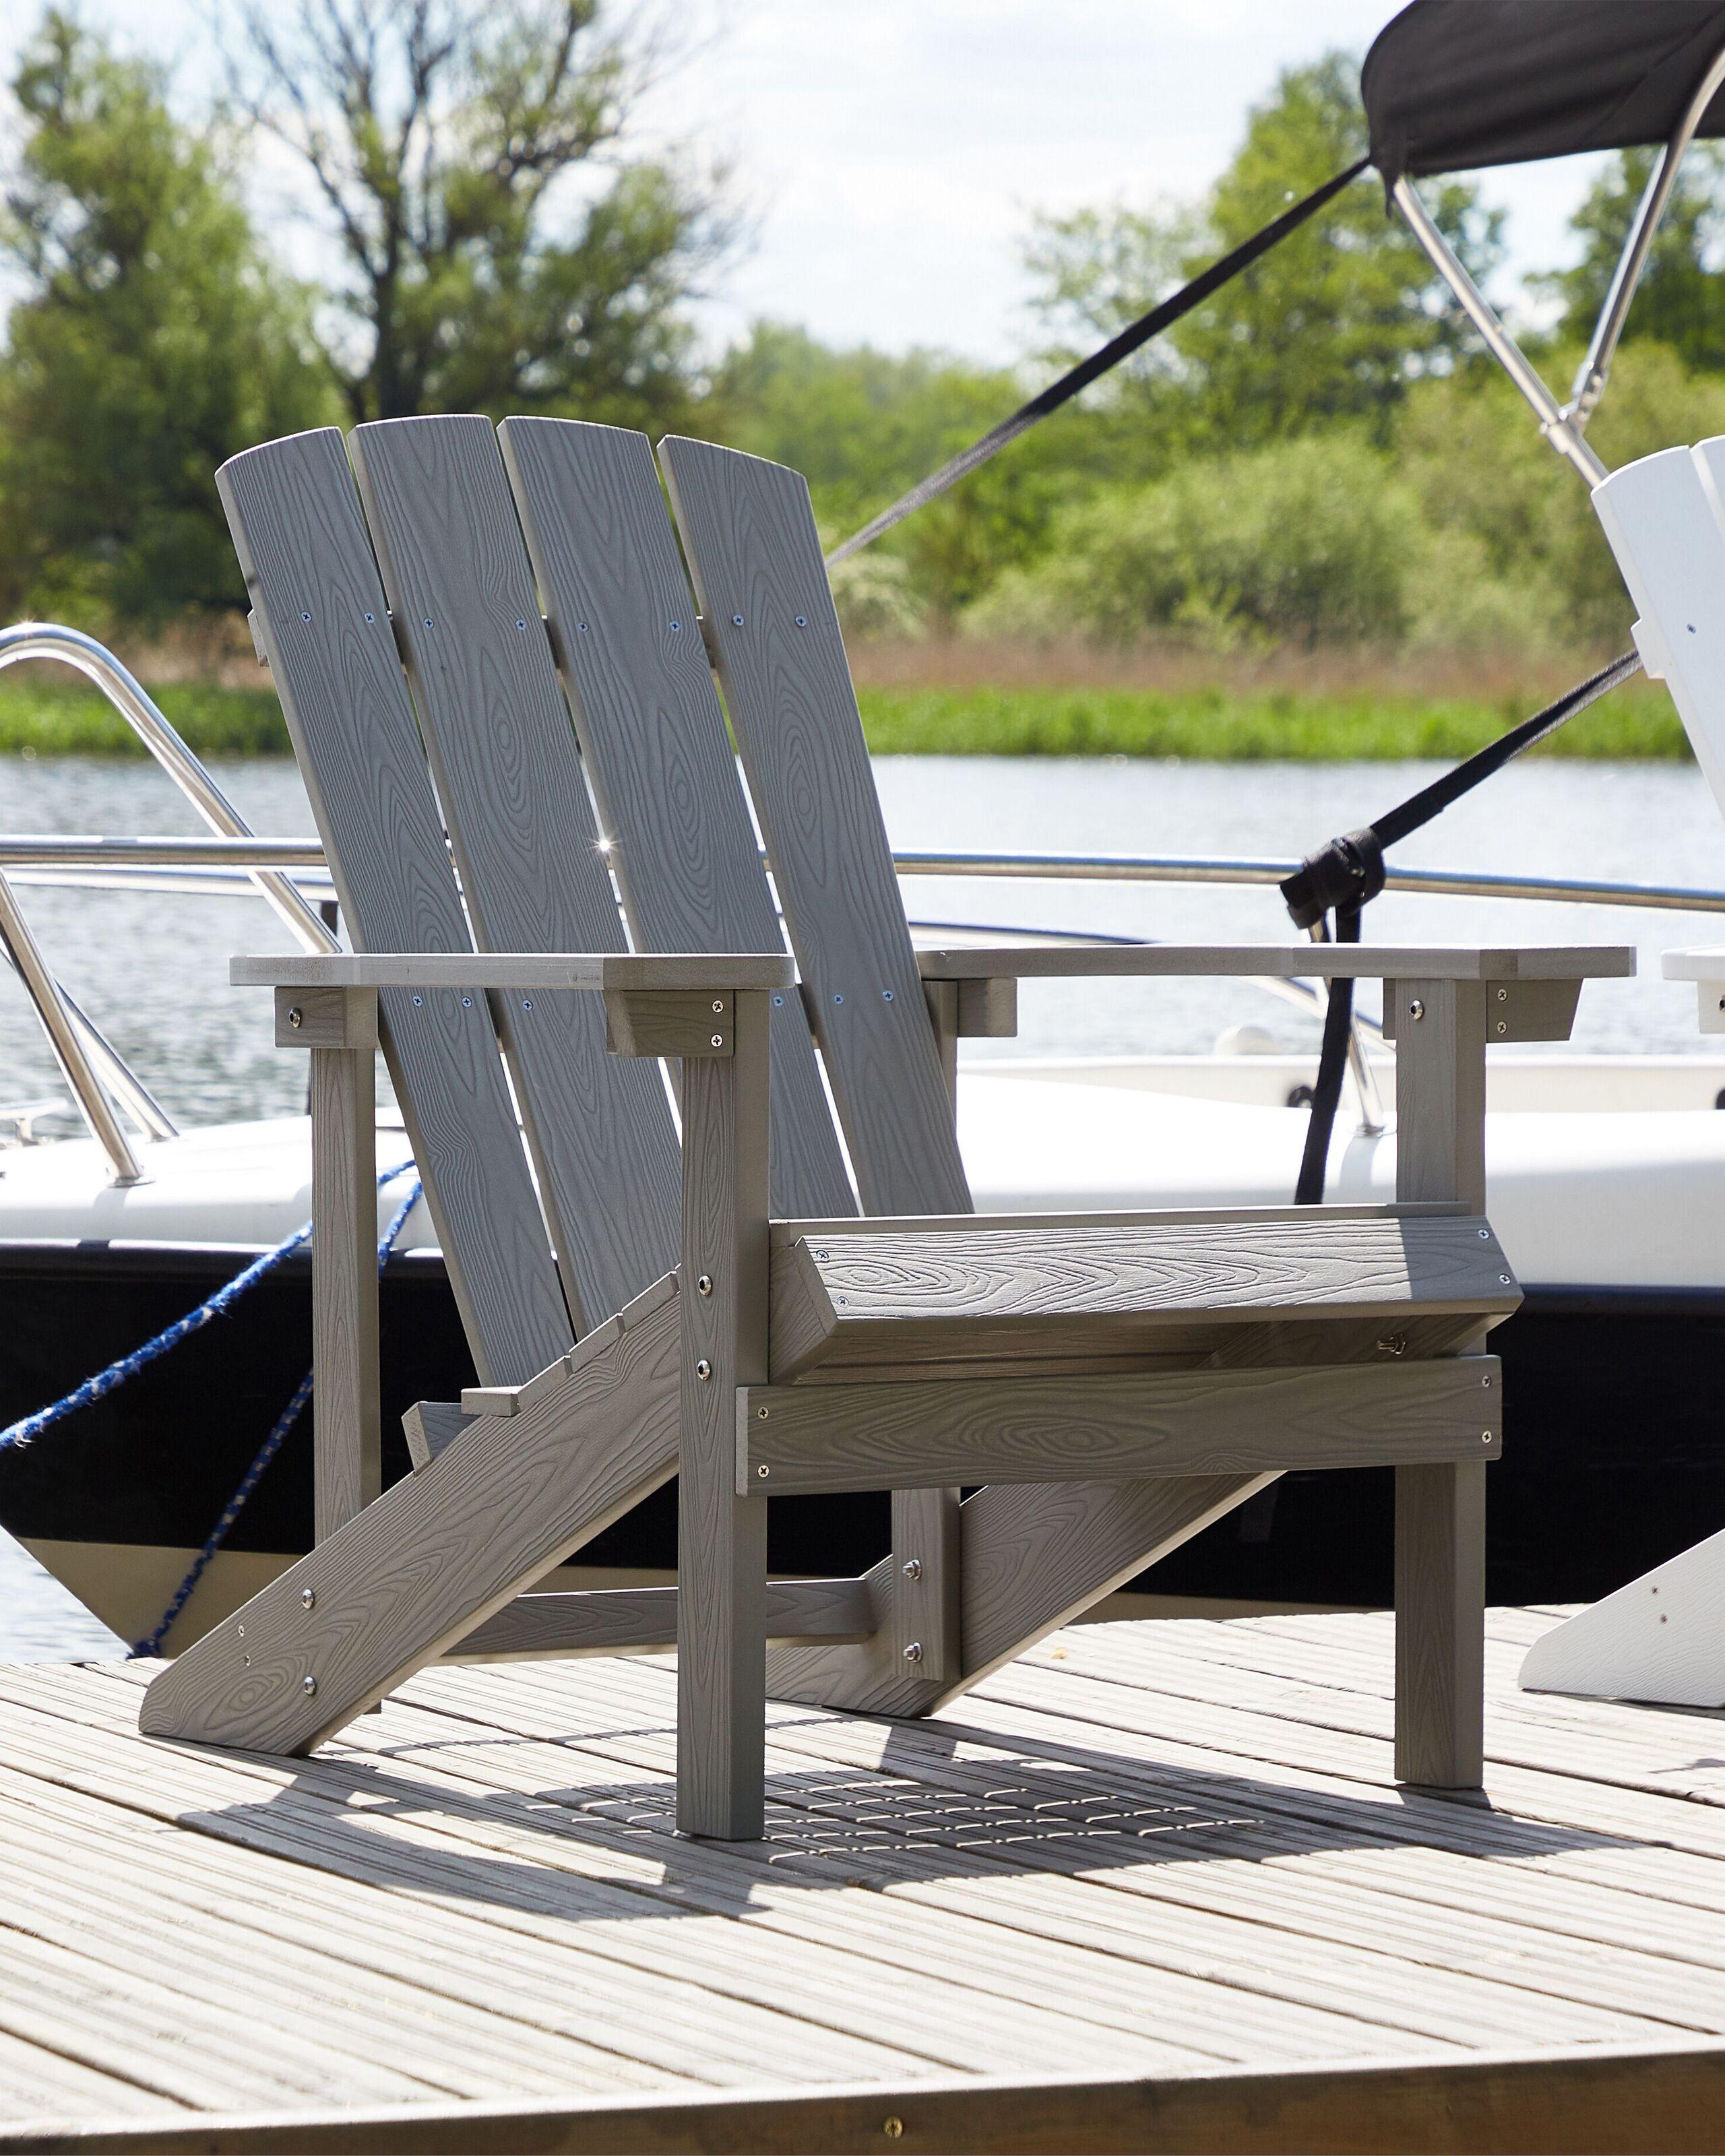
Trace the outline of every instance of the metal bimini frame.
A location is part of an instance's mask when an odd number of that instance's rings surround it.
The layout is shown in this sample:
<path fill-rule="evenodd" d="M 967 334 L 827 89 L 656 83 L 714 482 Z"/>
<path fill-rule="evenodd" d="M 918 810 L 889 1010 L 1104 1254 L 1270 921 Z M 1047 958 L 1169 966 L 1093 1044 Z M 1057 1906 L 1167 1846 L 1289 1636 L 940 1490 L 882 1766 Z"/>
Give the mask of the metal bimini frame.
<path fill-rule="evenodd" d="M 1405 173 L 1395 181 L 1390 192 L 1404 220 L 1491 352 L 1534 411 L 1544 438 L 1592 488 L 1609 476 L 1609 470 L 1584 439 L 1586 428 L 1603 395 L 1634 295 L 1674 187 L 1678 172 L 1708 106 L 1725 81 L 1725 48 L 1722 48 L 1702 77 L 1646 185 L 1567 403 L 1560 404 L 1452 250 Z"/>

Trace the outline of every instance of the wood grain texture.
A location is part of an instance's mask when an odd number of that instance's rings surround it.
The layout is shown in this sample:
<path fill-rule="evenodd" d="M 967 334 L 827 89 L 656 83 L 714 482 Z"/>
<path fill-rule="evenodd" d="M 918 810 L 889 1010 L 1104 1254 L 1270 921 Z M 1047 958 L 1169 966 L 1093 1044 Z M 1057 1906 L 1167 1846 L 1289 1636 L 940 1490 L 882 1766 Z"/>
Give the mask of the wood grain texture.
<path fill-rule="evenodd" d="M 1399 1318 L 1450 1312 L 1506 1317 L 1521 1300 L 1502 1251 L 1485 1220 L 1473 1216 L 1330 1218 L 1310 1209 L 1252 1221 L 1069 1228 L 1057 1215 L 1034 1229 L 978 1224 L 970 1231 L 812 1236 L 773 1250 L 773 1378 L 779 1383 L 813 1368 L 987 1355 L 1081 1354 L 1155 1344 L 1179 1324 L 1260 1323 L 1273 1320 Z"/>
<path fill-rule="evenodd" d="M 388 1693 L 670 1477 L 677 1465 L 679 1298 L 670 1298 L 574 1372 L 569 1387 L 541 1408 L 505 1420 L 481 1417 L 423 1469 L 393 1486 L 379 1500 L 201 1640 L 151 1685 L 139 1720 L 144 1733 L 264 1752 L 303 1753 Z"/>
<path fill-rule="evenodd" d="M 277 988 L 275 998 L 275 1046 L 282 1047 L 362 1049 L 374 1054 L 379 1045 L 376 992 L 367 989 L 327 988 L 298 991 Z"/>
<path fill-rule="evenodd" d="M 1531 1041 L 1560 1041 L 1570 1039 L 1583 983 L 1580 980 L 1529 980 L 1494 983 L 1486 993 L 1486 1039 L 1489 1046 Z M 1396 1040 L 1401 1013 L 1398 998 L 1388 998 L 1384 1009 L 1384 1039 Z"/>
<path fill-rule="evenodd" d="M 382 593 L 340 434 L 326 429 L 249 450 L 222 467 L 218 484 L 349 933 L 357 949 L 459 952 L 472 948 Z M 445 991 L 388 990 L 381 999 L 386 1055 L 480 1381 L 524 1379 L 568 1346 L 572 1331 L 484 998 Z"/>
<path fill-rule="evenodd" d="M 865 1212 L 970 1209 L 970 1200 L 804 480 L 785 467 L 675 436 L 659 450 L 803 982 L 814 1001 L 821 1045 Z"/>
<path fill-rule="evenodd" d="M 677 1643 L 677 1588 L 665 1587 L 526 1594 L 467 1635 L 446 1660 L 463 1663 L 552 1659 L 667 1650 Z M 779 1644 L 803 1644 L 818 1640 L 860 1640 L 875 1630 L 872 1600 L 863 1579 L 843 1578 L 769 1582 L 763 1591 L 767 1639 Z"/>
<path fill-rule="evenodd" d="M 1312 1219 L 1309 1209 L 1286 1205 L 1218 1209 L 1191 1208 L 1065 1213 L 990 1214 L 985 1217 L 988 1230 L 1040 1228 L 1054 1219 L 1065 1227 L 1149 1228 L 1238 1223 L 1271 1224 Z M 978 1231 L 978 1215 L 968 1214 L 953 1215 L 844 1216 L 834 1219 L 775 1219 L 770 1231 L 775 1250 L 801 1240 L 850 1235 L 870 1235 L 901 1233 L 971 1235 Z M 1459 1202 L 1407 1204 L 1394 1200 L 1386 1204 L 1325 1206 L 1322 1217 L 1327 1221 L 1373 1220 L 1388 1218 L 1459 1216 L 1471 1209 Z"/>
<path fill-rule="evenodd" d="M 624 1058 L 702 1056 L 730 1054 L 732 1044 L 732 1015 L 733 998 L 729 993 L 682 992 L 673 993 L 612 990 L 604 998 L 607 1047 L 613 1055 Z"/>
<path fill-rule="evenodd" d="M 475 1419 L 457 1403 L 416 1402 L 403 1415 L 403 1424 L 413 1469 L 423 1469 L 455 1438 L 462 1435 Z"/>
<path fill-rule="evenodd" d="M 1468 1789 L 1479 1788 L 1483 1773 L 1483 1686 L 1486 1466 L 1483 1459 L 1472 1462 L 1397 1466 L 1395 1508 L 1396 1689 L 1396 1770 L 1398 1779 L 1419 1785 Z M 1470 1369 L 1474 1358 L 1461 1358 L 1456 1367 Z"/>
<path fill-rule="evenodd" d="M 1486 1486 L 1484 1465 L 1474 1463 L 1399 1468 L 1395 1507 L 1396 1756 L 1398 1777 L 1414 1784 L 1467 1789 L 1477 1787 L 1483 1770 L 1483 1731 Z M 1386 1006 L 1394 1002 L 1398 1028 L 1397 1195 L 1407 1200 L 1459 1199 L 1483 1211 L 1485 1204 L 1485 1055 L 1487 990 L 1480 984 L 1407 976 L 1385 983 Z"/>
<path fill-rule="evenodd" d="M 321 1543 L 372 1502 L 382 1490 L 379 1386 L 377 1219 L 373 1050 L 321 1046 L 311 1052 L 310 1090 L 312 1151 L 312 1321 L 315 1537 Z"/>
<path fill-rule="evenodd" d="M 738 1488 L 762 1478 L 774 1494 L 933 1487 L 945 1484 L 1240 1474 L 1497 1457 L 1501 1447 L 1501 1370 L 1494 1358 L 1445 1358 L 1428 1362 L 1263 1370 L 747 1389 L 738 1395 Z"/>
<path fill-rule="evenodd" d="M 1015 979 L 984 978 L 957 982 L 956 1031 L 961 1038 L 1014 1038 L 1019 1033 L 1018 983 Z"/>
<path fill-rule="evenodd" d="M 359 427 L 351 439 L 356 471 L 404 656 L 475 942 L 483 950 L 599 953 L 625 949 L 623 927 L 493 428 L 482 416 L 396 419 Z M 675 1246 L 678 1190 L 677 1142 L 660 1074 L 608 1056 L 603 1012 L 587 996 L 500 996 L 492 1008 L 508 1055 L 564 1281 L 581 1322 L 595 1324 L 669 1268 Z"/>
<path fill-rule="evenodd" d="M 783 939 L 647 439 L 635 432 L 576 422 L 512 417 L 499 430 L 510 474 L 631 930 L 637 948 L 654 952 L 777 950 Z M 775 1211 L 847 1211 L 855 1202 L 800 1001 L 782 990 L 773 1001 L 772 1139 Z"/>
<path fill-rule="evenodd" d="M 888 1561 L 896 1573 L 892 1605 L 893 1648 L 905 1671 L 935 1694 L 958 1679 L 962 1672 L 961 1491 L 957 1486 L 895 1487 L 891 1493 L 891 1543 Z"/>
<path fill-rule="evenodd" d="M 271 954 L 238 957 L 230 961 L 229 980 L 234 985 L 418 988 L 430 989 L 525 988 L 531 989 L 670 993 L 788 986 L 795 976 L 792 960 L 762 953 L 704 954 L 424 953 L 379 952 L 362 954 Z"/>
<path fill-rule="evenodd" d="M 764 1492 L 737 1489 L 736 1402 L 738 1388 L 765 1379 L 768 1348 L 768 1096 L 771 1023 L 767 995 L 757 990 L 736 998 L 734 1054 L 683 1062 L 682 1337 L 678 1516 L 677 1821 L 681 1832 L 733 1840 L 758 1839 L 764 1819 L 766 1502 Z"/>
<path fill-rule="evenodd" d="M 925 979 L 1031 978 L 1157 976 L 1237 976 L 1387 978 L 1404 973 L 1461 980 L 1567 980 L 1633 977 L 1636 954 L 1629 947 L 1469 947 L 1301 945 L 1050 944 L 921 949 L 916 960 Z"/>
<path fill-rule="evenodd" d="M 768 1656 L 768 1686 L 773 1698 L 837 1705 L 865 1713 L 924 1714 L 947 1704 L 1273 1481 L 1274 1474 L 1108 1482 L 993 1485 L 977 1491 L 961 1505 L 961 1676 L 928 1697 L 930 1687 L 896 1655 L 897 1573 L 888 1558 L 866 1574 L 880 1628 L 870 1643 L 778 1650 Z"/>

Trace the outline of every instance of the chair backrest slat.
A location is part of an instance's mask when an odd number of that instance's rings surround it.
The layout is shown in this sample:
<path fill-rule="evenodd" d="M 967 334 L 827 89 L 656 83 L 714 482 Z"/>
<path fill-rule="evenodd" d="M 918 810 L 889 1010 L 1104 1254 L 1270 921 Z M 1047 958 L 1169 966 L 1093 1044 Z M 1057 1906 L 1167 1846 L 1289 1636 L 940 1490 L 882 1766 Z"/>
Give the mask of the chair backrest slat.
<path fill-rule="evenodd" d="M 659 450 L 722 686 L 866 1212 L 968 1212 L 973 1208 L 804 480 L 789 469 L 686 438 L 668 437 Z"/>
<path fill-rule="evenodd" d="M 596 424 L 529 418 L 506 419 L 500 431 L 543 603 L 555 634 L 584 754 L 637 947 L 648 951 L 754 951 L 781 948 L 783 941 L 648 443 L 642 434 Z M 788 993 L 773 1016 L 773 1204 L 784 1217 L 834 1217 L 856 1209 L 800 1001 Z"/>
<path fill-rule="evenodd" d="M 340 433 L 331 428 L 246 451 L 221 469 L 219 487 L 351 937 L 357 949 L 453 952 L 472 948 L 380 582 Z M 386 990 L 380 1000 L 387 1056 L 481 1383 L 520 1383 L 568 1349 L 572 1333 L 484 998 Z"/>
<path fill-rule="evenodd" d="M 351 449 L 476 943 L 493 951 L 622 951 L 627 943 L 495 432 L 483 416 L 396 419 L 357 429 Z M 564 1278 L 583 1327 L 601 1322 L 675 1265 L 679 1236 L 680 1174 L 676 1136 L 660 1065 L 608 1054 L 601 1000 L 590 995 L 537 993 L 493 998 Z"/>

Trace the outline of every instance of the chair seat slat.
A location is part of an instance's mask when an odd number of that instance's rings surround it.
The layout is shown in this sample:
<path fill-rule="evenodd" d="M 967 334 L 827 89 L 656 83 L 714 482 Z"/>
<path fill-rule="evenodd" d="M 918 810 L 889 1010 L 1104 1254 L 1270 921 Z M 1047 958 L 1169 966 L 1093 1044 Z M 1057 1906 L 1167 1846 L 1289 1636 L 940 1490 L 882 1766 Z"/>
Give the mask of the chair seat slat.
<path fill-rule="evenodd" d="M 772 1368 L 776 1382 L 828 1365 L 987 1357 L 1076 1356 L 1210 1346 L 1218 1328 L 1374 1319 L 1407 1349 L 1395 1327 L 1415 1317 L 1454 1315 L 1499 1320 L 1517 1308 L 1521 1296 L 1492 1230 L 1468 1214 L 1330 1219 L 1310 1212 L 1245 1220 L 1131 1226 L 1065 1225 L 1056 1216 L 1040 1228 L 995 1229 L 979 1222 L 971 1232 L 817 1235 L 774 1248 L 772 1256 Z"/>

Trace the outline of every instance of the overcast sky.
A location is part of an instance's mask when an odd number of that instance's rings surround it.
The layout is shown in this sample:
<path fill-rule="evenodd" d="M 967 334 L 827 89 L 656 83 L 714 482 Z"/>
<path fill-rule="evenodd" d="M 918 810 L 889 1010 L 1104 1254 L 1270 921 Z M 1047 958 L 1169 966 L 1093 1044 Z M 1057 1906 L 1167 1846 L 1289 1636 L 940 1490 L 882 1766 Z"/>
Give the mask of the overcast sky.
<path fill-rule="evenodd" d="M 703 310 L 708 334 L 722 342 L 757 314 L 805 324 L 822 337 L 897 349 L 922 343 L 988 359 L 1014 357 L 1032 339 L 1016 249 L 1033 210 L 1199 192 L 1227 160 L 1250 105 L 1266 93 L 1279 69 L 1338 44 L 1360 52 L 1394 10 L 1389 0 L 680 0 L 676 19 L 696 24 L 695 55 L 656 95 L 649 118 L 668 137 L 689 137 L 729 157 L 755 218 L 753 250 L 726 272 L 722 296 Z M 1511 264 L 1501 292 L 1522 268 L 1549 265 L 1569 251 L 1565 222 L 1585 182 L 1589 160 L 1487 176 L 1488 197 L 1510 208 Z M 84 13 L 132 42 L 177 59 L 192 85 L 208 67 L 209 42 L 196 0 L 85 0 Z M 0 0 L 0 46 L 8 59 L 40 12 L 36 0 Z"/>

